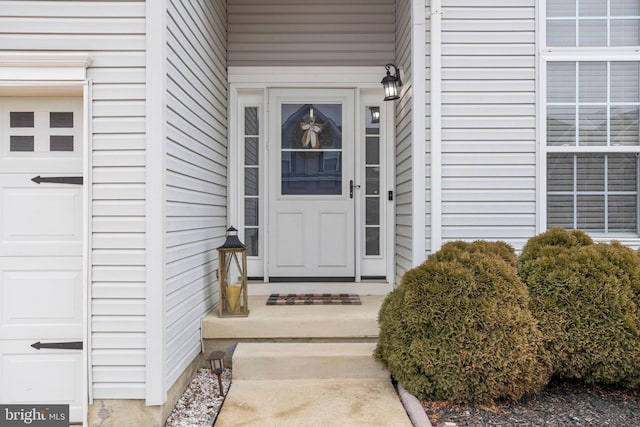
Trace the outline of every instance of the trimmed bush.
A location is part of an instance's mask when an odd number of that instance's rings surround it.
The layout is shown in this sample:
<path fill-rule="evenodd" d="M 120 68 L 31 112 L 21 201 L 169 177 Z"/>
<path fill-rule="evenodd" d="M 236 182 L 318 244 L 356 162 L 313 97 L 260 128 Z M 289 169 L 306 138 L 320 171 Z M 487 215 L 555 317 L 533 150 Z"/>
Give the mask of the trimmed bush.
<path fill-rule="evenodd" d="M 461 403 L 487 403 L 501 398 L 518 399 L 526 394 L 538 392 L 547 384 L 551 372 L 549 359 L 543 345 L 543 339 L 536 322 L 528 309 L 529 301 L 526 288 L 517 275 L 517 259 L 512 248 L 504 243 L 472 242 L 450 242 L 420 266 L 407 272 L 404 276 L 399 287 L 388 295 L 381 308 L 379 317 L 380 333 L 375 354 L 397 380 L 417 397 L 445 400 Z"/>
<path fill-rule="evenodd" d="M 579 379 L 590 384 L 596 383 L 613 384 L 632 387 L 640 386 L 640 311 L 638 305 L 640 277 L 640 258 L 630 249 L 617 243 L 607 244 L 593 244 L 582 232 L 553 229 L 531 239 L 524 249 L 519 264 L 521 276 L 529 289 L 531 311 L 538 320 L 551 356 L 555 375 L 562 378 Z"/>

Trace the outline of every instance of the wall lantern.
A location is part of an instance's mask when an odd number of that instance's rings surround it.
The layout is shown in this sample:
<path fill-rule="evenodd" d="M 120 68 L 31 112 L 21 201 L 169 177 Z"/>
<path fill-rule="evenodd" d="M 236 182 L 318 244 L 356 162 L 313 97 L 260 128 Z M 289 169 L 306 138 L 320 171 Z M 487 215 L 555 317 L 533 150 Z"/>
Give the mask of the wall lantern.
<path fill-rule="evenodd" d="M 369 108 L 371 116 L 371 123 L 376 124 L 374 123 L 379 123 L 380 119 L 380 107 L 376 106 L 371 106 Z"/>
<path fill-rule="evenodd" d="M 402 82 L 400 76 L 400 70 L 393 64 L 388 64 L 384 66 L 386 70 L 386 75 L 381 82 L 383 86 L 385 95 L 384 101 L 387 101 L 399 99 L 400 87 L 402 86 Z M 394 69 L 394 75 L 391 75 L 390 69 L 392 66 Z"/>
<path fill-rule="evenodd" d="M 219 297 L 219 317 L 245 317 L 249 315 L 248 305 L 247 284 L 247 252 L 246 247 L 239 239 L 237 235 L 237 230 L 232 226 L 227 229 L 227 235 L 226 240 L 223 245 L 217 248 L 219 255 L 219 265 L 218 276 L 220 288 Z"/>

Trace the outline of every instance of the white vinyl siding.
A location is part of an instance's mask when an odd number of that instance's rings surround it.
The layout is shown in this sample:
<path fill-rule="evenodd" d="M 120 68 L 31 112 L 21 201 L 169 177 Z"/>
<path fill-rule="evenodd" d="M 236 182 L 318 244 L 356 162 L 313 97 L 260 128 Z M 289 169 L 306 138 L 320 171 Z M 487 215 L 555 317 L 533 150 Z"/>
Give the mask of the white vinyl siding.
<path fill-rule="evenodd" d="M 442 154 L 442 233 L 444 241 L 485 239 L 506 241 L 518 249 L 535 233 L 536 193 L 535 4 L 534 0 L 513 2 L 502 0 L 480 5 L 474 0 L 443 0 L 443 11 Z"/>
<path fill-rule="evenodd" d="M 401 70 L 401 76 L 403 84 L 401 100 L 396 101 L 396 144 L 395 165 L 396 175 L 395 204 L 396 208 L 395 217 L 396 228 L 395 241 L 396 283 L 405 272 L 413 267 L 413 223 L 412 144 L 412 93 L 411 58 L 411 0 L 396 0 L 396 64 Z"/>
<path fill-rule="evenodd" d="M 394 57 L 394 0 L 330 0 L 318 2 L 314 0 L 228 0 L 229 41 L 228 60 L 229 66 L 298 65 L 302 66 L 325 65 L 370 65 L 379 66 L 392 61 Z"/>
<path fill-rule="evenodd" d="M 222 244 L 226 229 L 227 181 L 227 128 L 226 47 L 226 4 L 223 0 L 189 2 L 177 0 L 169 2 L 167 21 L 167 35 L 166 149 L 165 226 L 166 230 L 165 267 L 166 286 L 165 313 L 166 342 L 165 387 L 169 388 L 201 351 L 200 334 L 200 320 L 212 307 L 217 298 L 216 270 L 218 266 L 216 247 Z"/>
<path fill-rule="evenodd" d="M 45 51 L 89 53 L 94 60 L 86 75 L 92 82 L 92 178 L 92 256 L 91 313 L 92 389 L 94 398 L 145 398 L 145 259 L 144 255 L 145 211 L 145 10 L 143 2 L 45 1 L 0 1 L 0 48 L 15 51 Z"/>

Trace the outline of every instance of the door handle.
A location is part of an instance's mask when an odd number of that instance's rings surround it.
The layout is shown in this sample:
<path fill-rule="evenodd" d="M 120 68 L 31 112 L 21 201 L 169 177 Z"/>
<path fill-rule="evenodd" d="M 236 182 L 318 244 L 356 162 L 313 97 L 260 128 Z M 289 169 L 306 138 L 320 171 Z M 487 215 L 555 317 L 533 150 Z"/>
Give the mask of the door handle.
<path fill-rule="evenodd" d="M 359 188 L 360 188 L 360 185 L 355 185 L 353 180 L 350 180 L 350 190 L 349 194 L 351 199 L 353 199 L 354 195 L 354 189 Z"/>

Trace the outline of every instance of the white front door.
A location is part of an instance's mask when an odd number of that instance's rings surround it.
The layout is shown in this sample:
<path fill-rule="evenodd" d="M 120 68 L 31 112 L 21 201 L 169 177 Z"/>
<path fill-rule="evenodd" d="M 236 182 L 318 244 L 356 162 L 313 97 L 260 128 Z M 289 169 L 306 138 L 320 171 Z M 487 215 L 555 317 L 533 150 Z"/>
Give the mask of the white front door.
<path fill-rule="evenodd" d="M 69 404 L 71 421 L 82 421 L 83 392 L 82 379 L 82 350 L 55 347 L 78 347 L 82 345 L 83 317 L 82 284 L 82 186 L 75 183 L 56 182 L 58 177 L 80 177 L 82 173 L 82 101 L 78 98 L 0 98 L 0 402 L 8 404 Z M 40 184 L 31 180 L 38 176 L 44 179 Z"/>
<path fill-rule="evenodd" d="M 274 89 L 269 91 L 269 141 L 268 145 L 269 171 L 269 246 L 268 257 L 270 281 L 310 278 L 352 280 L 355 275 L 355 188 L 354 158 L 355 152 L 354 91 L 347 89 Z"/>

